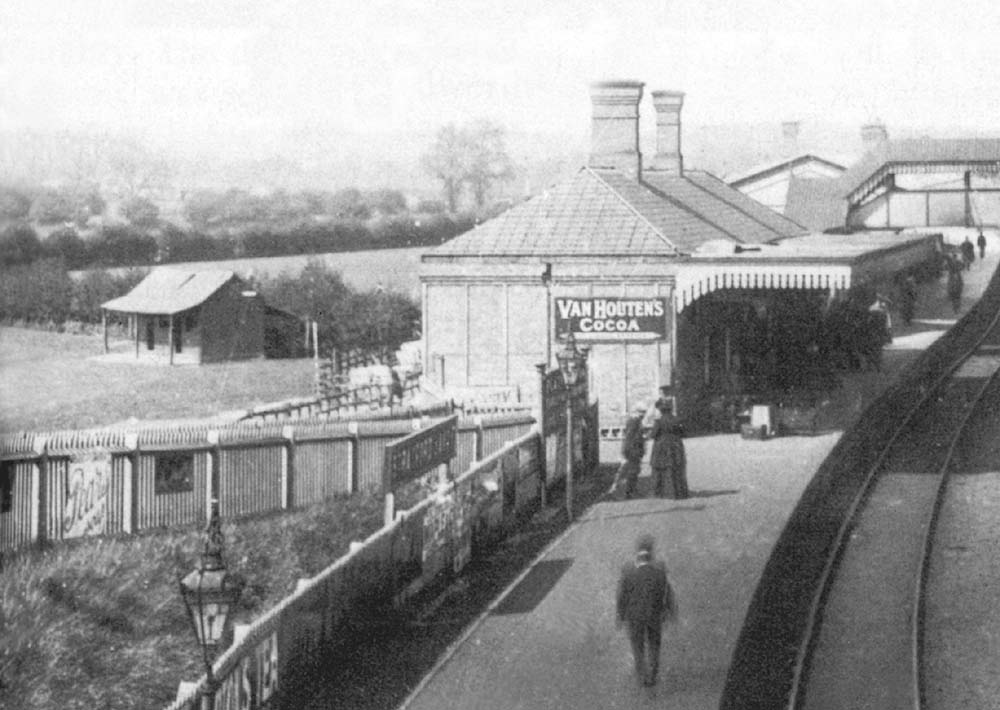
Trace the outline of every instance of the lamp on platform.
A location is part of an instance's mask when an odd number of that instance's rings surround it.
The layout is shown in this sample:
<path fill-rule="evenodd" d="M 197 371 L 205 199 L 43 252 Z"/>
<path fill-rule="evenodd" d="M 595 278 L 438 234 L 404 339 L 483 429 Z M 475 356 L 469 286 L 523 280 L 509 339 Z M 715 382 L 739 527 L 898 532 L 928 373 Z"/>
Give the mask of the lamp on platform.
<path fill-rule="evenodd" d="M 207 687 L 206 691 L 207 707 L 211 708 L 214 698 L 214 678 L 212 665 L 217 649 L 222 642 L 232 613 L 241 595 L 245 583 L 241 576 L 232 573 L 226 568 L 223 556 L 224 539 L 218 509 L 218 501 L 213 499 L 211 516 L 205 532 L 205 543 L 199 566 L 179 582 L 181 595 L 201 650 L 206 672 Z"/>

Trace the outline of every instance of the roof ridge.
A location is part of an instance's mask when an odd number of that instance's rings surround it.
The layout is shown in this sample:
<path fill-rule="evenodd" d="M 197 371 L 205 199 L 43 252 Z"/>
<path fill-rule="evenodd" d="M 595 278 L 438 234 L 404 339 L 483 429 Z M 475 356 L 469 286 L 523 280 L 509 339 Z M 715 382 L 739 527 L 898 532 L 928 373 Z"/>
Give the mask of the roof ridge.
<path fill-rule="evenodd" d="M 655 225 L 630 202 L 592 168 L 584 165 L 580 172 L 586 172 L 592 175 L 596 179 L 620 201 L 624 205 L 641 220 L 649 226 L 653 231 L 664 243 L 672 248 L 675 252 L 680 253 L 678 246 L 673 242 Z M 639 182 L 640 186 L 645 183 Z"/>
<path fill-rule="evenodd" d="M 721 195 L 712 192 L 695 181 L 687 180 L 700 190 L 718 199 L 744 215 L 752 221 L 772 232 L 777 232 L 777 229 L 758 218 L 734 202 Z M 729 187 L 724 181 L 707 171 L 695 171 L 704 176 L 710 180 L 714 180 L 723 186 Z M 797 227 L 802 228 L 802 225 L 800 225 L 776 211 L 772 210 L 775 216 L 780 219 L 788 222 Z M 778 238 L 784 238 L 783 235 L 778 234 Z"/>
<path fill-rule="evenodd" d="M 653 184 L 646 182 L 642 182 L 641 184 L 656 193 L 656 194 L 676 207 L 683 210 L 692 215 L 726 235 L 737 242 L 742 244 L 747 242 L 720 225 L 699 211 L 694 209 L 686 203 L 678 199 L 671 196 Z M 697 184 L 682 175 L 676 177 L 679 177 L 692 185 Z M 707 190 L 701 190 L 709 194 Z"/>

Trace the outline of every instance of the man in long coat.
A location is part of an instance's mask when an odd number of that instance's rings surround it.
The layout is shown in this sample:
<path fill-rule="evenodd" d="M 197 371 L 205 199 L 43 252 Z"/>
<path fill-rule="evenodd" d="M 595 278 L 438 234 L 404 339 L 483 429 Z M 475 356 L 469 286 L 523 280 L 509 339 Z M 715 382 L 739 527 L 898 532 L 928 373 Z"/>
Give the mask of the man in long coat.
<path fill-rule="evenodd" d="M 642 425 L 646 410 L 645 406 L 639 405 L 627 420 L 623 433 L 622 450 L 622 462 L 619 472 L 619 476 L 624 485 L 624 498 L 629 499 L 635 497 L 637 490 L 637 484 L 641 466 L 641 462 L 645 454 L 645 442 Z"/>
<path fill-rule="evenodd" d="M 656 405 L 661 415 L 653 425 L 650 436 L 653 440 L 650 458 L 652 473 L 654 495 L 679 499 L 687 498 L 689 494 L 686 476 L 686 458 L 682 435 L 682 427 L 672 414 L 670 402 L 662 398 Z"/>
<path fill-rule="evenodd" d="M 673 594 L 667 579 L 665 563 L 655 560 L 653 554 L 653 537 L 645 535 L 638 540 L 635 560 L 625 565 L 622 571 L 618 586 L 616 605 L 616 616 L 619 625 L 627 624 L 637 677 L 643 685 L 653 686 L 656 682 L 659 667 L 662 627 L 667 621 L 673 619 L 676 612 Z"/>

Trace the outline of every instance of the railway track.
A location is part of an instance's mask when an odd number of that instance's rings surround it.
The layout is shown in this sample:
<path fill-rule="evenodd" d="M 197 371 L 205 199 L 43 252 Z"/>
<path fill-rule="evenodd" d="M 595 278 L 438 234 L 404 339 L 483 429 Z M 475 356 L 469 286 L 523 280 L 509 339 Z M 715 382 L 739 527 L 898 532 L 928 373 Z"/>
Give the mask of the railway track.
<path fill-rule="evenodd" d="M 951 373 L 925 405 L 913 413 L 906 429 L 887 447 L 862 501 L 847 525 L 839 547 L 831 559 L 829 575 L 817 599 L 812 620 L 802 647 L 788 708 L 816 709 L 855 708 L 915 710 L 923 707 L 924 688 L 922 664 L 928 564 L 934 545 L 937 513 L 944 498 L 956 451 L 963 442 L 970 422 L 984 413 L 981 405 L 998 400 L 997 360 L 987 369 L 974 353 Z M 1000 328 L 990 332 L 1000 342 Z"/>
<path fill-rule="evenodd" d="M 967 659 L 982 659 L 980 672 L 996 675 L 987 650 L 990 634 L 969 634 L 990 610 L 983 608 L 981 585 L 1000 585 L 1000 562 L 990 577 L 975 560 L 987 559 L 1000 534 L 993 532 L 1000 492 L 991 498 L 980 490 L 986 480 L 955 488 L 950 480 L 999 468 L 1000 451 L 982 431 L 1000 432 L 1000 312 L 981 303 L 923 364 L 923 370 L 870 417 L 896 418 L 895 424 L 857 444 L 866 434 L 855 432 L 836 461 L 816 476 L 822 480 L 804 495 L 767 566 L 736 648 L 720 707 L 724 710 L 739 708 L 926 710 L 951 707 L 972 707 L 968 691 L 958 705 L 954 696 L 970 683 Z M 967 519 L 977 520 L 992 534 L 964 532 Z M 995 279 L 983 300 L 999 301 Z M 972 570 L 979 573 L 975 584 L 962 583 Z M 937 533 L 942 520 L 947 533 L 939 545 Z M 994 707 L 995 694 L 980 707 Z M 1000 486 L 1000 472 L 992 481 Z"/>

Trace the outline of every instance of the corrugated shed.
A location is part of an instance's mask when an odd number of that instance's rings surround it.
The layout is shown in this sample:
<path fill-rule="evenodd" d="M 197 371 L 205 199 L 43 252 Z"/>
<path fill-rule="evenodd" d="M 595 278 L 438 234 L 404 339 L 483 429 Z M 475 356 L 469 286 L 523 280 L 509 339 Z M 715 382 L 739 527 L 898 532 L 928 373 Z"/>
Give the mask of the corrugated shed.
<path fill-rule="evenodd" d="M 232 279 L 239 280 L 231 270 L 209 270 L 193 272 L 171 268 L 154 270 L 128 294 L 104 303 L 102 308 L 119 312 L 153 314 L 175 314 L 201 305 Z"/>

